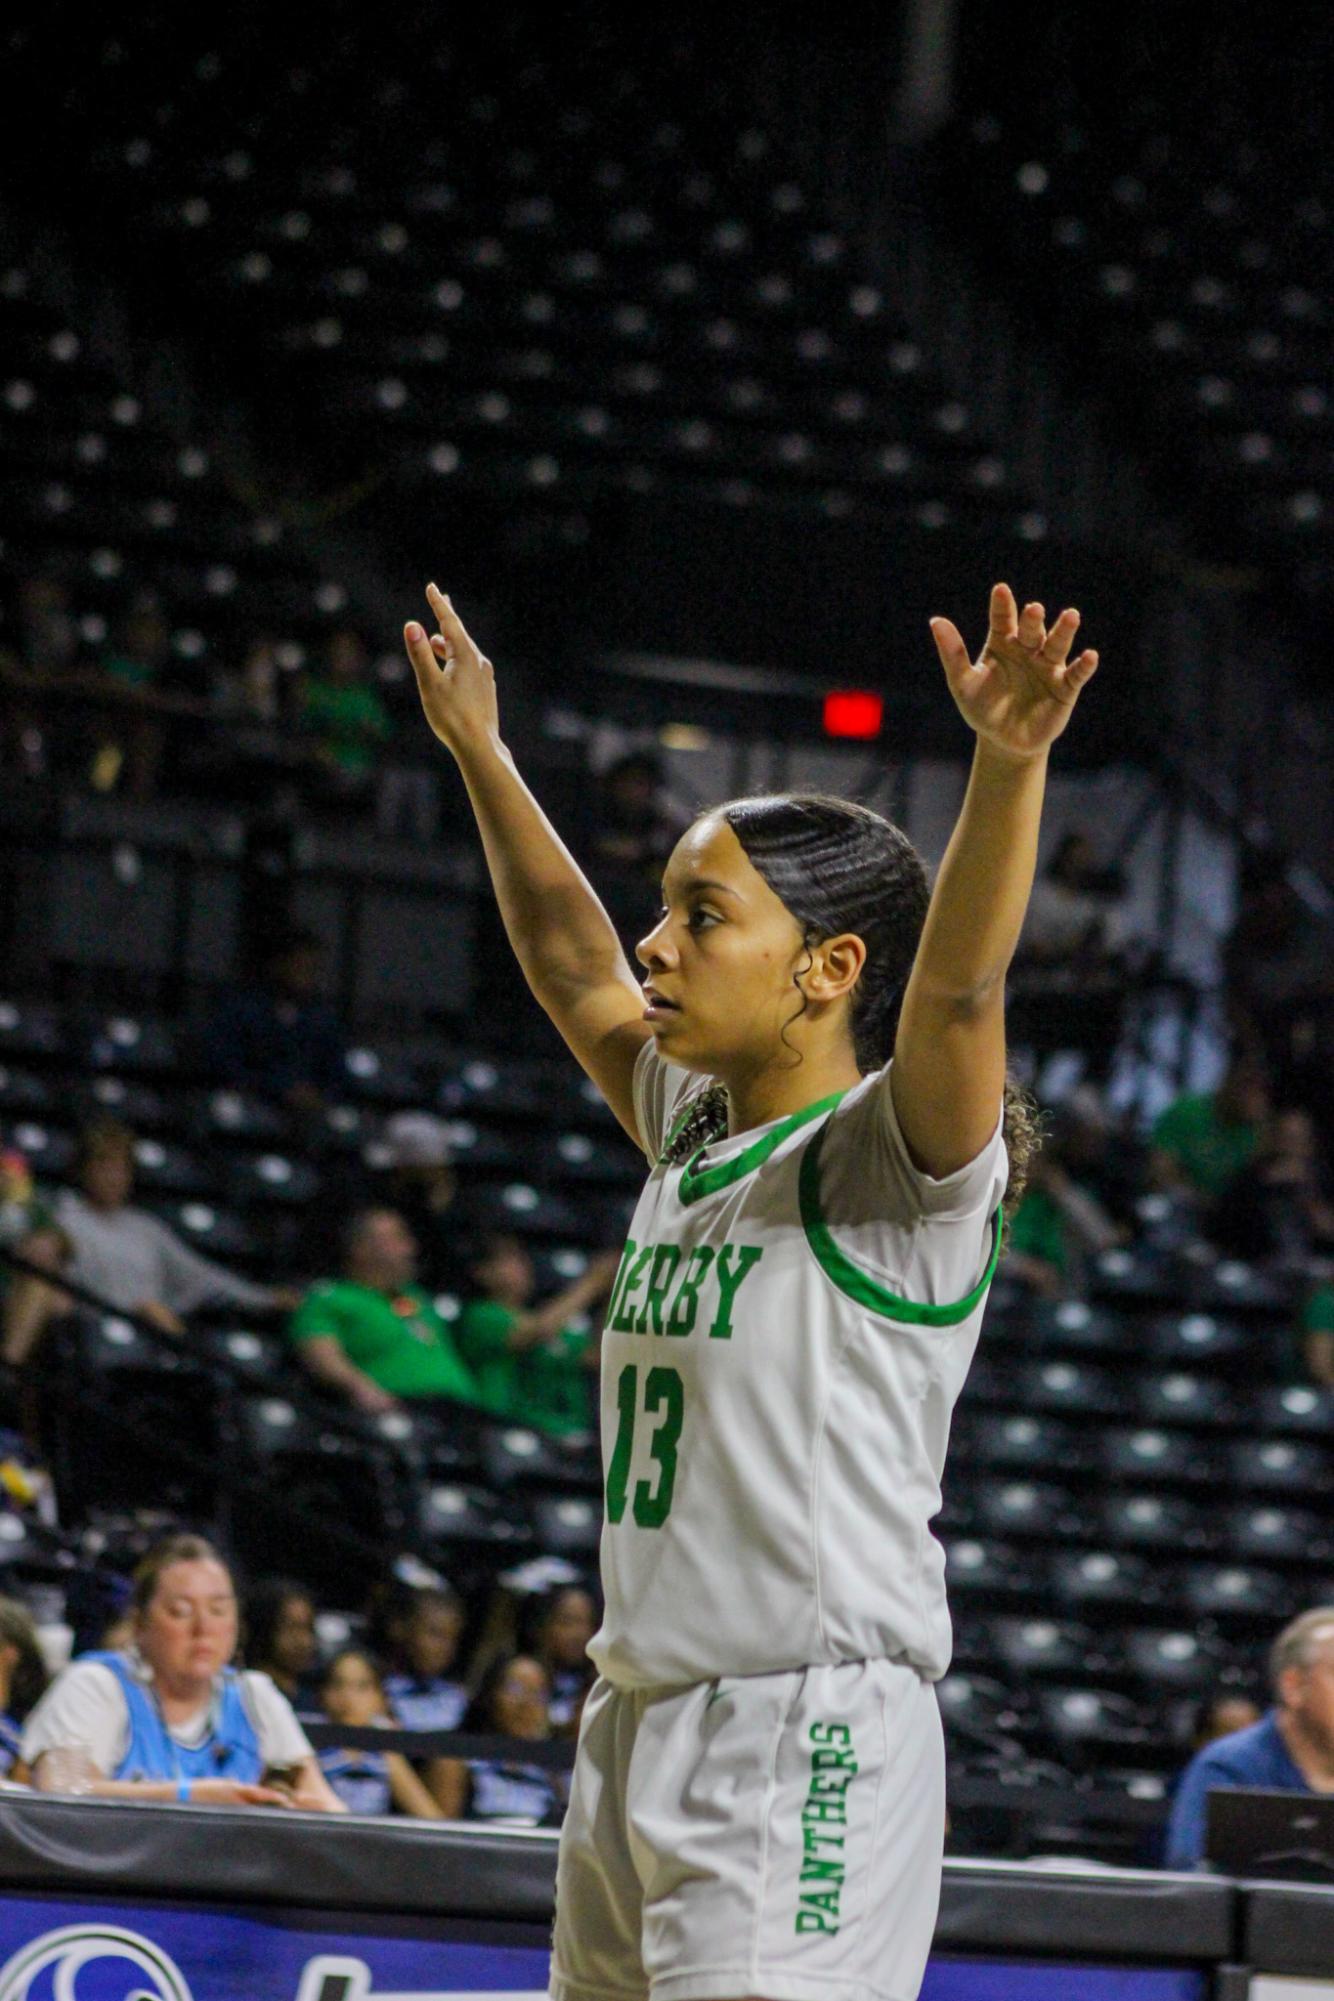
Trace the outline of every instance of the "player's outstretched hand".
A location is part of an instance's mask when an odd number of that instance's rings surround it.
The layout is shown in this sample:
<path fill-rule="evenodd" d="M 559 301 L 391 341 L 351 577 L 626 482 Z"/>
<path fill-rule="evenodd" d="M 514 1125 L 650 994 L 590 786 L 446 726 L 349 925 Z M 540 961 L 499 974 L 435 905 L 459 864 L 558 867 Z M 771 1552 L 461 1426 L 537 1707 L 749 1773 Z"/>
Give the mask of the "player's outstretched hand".
<path fill-rule="evenodd" d="M 1098 654 L 1087 648 L 1072 660 L 1068 656 L 1081 622 L 1077 610 L 1065 609 L 1048 631 L 1043 605 L 1030 602 L 1020 615 L 1008 584 L 996 584 L 991 593 L 989 635 L 978 659 L 973 663 L 957 627 L 945 617 L 932 618 L 931 628 L 953 698 L 968 724 L 980 738 L 1010 756 L 1030 757 L 1042 754 L 1065 729 L 1079 694 L 1098 668 Z"/>
<path fill-rule="evenodd" d="M 415 620 L 405 626 L 405 645 L 415 673 L 425 715 L 436 736 L 457 755 L 475 743 L 498 737 L 498 713 L 493 666 L 470 637 L 448 599 L 431 583 L 425 592 L 440 629 L 429 637 Z"/>

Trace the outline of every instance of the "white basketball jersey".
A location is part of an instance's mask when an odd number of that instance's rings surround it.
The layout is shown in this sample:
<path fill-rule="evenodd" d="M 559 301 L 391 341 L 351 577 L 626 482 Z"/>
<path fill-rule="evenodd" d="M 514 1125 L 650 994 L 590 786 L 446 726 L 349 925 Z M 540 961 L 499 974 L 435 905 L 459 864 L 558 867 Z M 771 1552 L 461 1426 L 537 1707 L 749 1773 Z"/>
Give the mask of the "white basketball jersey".
<path fill-rule="evenodd" d="M 601 1673 L 620 1686 L 672 1685 L 849 1660 L 899 1657 L 933 1680 L 947 1670 L 951 1647 L 942 1550 L 932 1534 L 952 1410 L 970 1364 L 1000 1243 L 1000 1205 L 1009 1172 L 1000 1123 L 977 1159 L 939 1181 L 913 1167 L 893 1113 L 888 1066 L 838 1097 L 710 1147 L 683 1166 L 655 1165 L 639 1201 L 607 1312 L 601 1358 L 601 1428 L 606 1503 L 600 1555 L 606 1614 L 589 1650 Z M 650 1042 L 635 1065 L 635 1110 L 647 1156 L 656 1162 L 702 1080 L 666 1062 Z"/>

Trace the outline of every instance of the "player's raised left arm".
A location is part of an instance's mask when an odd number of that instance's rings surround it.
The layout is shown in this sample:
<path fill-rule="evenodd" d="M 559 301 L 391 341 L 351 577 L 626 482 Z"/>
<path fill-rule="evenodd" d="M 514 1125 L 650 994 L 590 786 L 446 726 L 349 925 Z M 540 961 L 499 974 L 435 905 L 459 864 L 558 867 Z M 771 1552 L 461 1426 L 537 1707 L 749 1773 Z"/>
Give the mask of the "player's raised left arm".
<path fill-rule="evenodd" d="M 1049 631 L 1041 604 L 1029 603 L 1020 614 L 1007 584 L 992 589 L 989 637 L 975 663 L 949 619 L 932 619 L 932 631 L 952 696 L 978 740 L 964 804 L 940 867 L 902 1007 L 890 1080 L 897 1121 L 916 1166 L 938 1179 L 975 1158 L 991 1136 L 1000 1112 L 1005 1075 L 1004 982 L 1021 930 L 1032 887 L 1049 749 L 1066 726 L 1081 690 L 1097 670 L 1097 654 L 1089 650 L 1068 657 L 1080 623 L 1077 611 L 1064 610 Z"/>

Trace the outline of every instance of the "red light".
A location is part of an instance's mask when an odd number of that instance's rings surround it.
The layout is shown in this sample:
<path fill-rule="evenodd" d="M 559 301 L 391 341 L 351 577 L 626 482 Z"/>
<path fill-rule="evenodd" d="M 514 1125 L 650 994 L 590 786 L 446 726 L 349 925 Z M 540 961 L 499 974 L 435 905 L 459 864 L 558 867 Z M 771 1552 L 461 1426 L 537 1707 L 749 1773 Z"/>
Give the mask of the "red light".
<path fill-rule="evenodd" d="M 877 737 L 881 731 L 883 715 L 883 698 L 870 691 L 846 690 L 827 693 L 824 699 L 823 721 L 826 734 L 832 737 L 868 740 Z"/>

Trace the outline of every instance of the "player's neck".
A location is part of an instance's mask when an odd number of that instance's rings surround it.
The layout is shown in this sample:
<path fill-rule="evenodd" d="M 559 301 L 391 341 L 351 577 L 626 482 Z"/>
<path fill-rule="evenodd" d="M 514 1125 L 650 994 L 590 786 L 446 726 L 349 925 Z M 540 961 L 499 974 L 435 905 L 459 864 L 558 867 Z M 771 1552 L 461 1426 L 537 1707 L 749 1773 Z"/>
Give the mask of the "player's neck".
<path fill-rule="evenodd" d="M 786 1054 L 782 1065 L 765 1066 L 754 1071 L 724 1077 L 728 1098 L 728 1134 L 732 1137 L 787 1116 L 837 1092 L 846 1091 L 859 1082 L 861 1073 L 851 1052 L 841 1049 L 821 1052 L 807 1051 L 799 1064 Z"/>
<path fill-rule="evenodd" d="M 1278 1714 L 1278 1727 L 1291 1757 L 1313 1789 L 1322 1793 L 1334 1792 L 1334 1761 L 1325 1746 L 1316 1740 L 1302 1725 L 1300 1719 L 1281 1709 Z"/>

